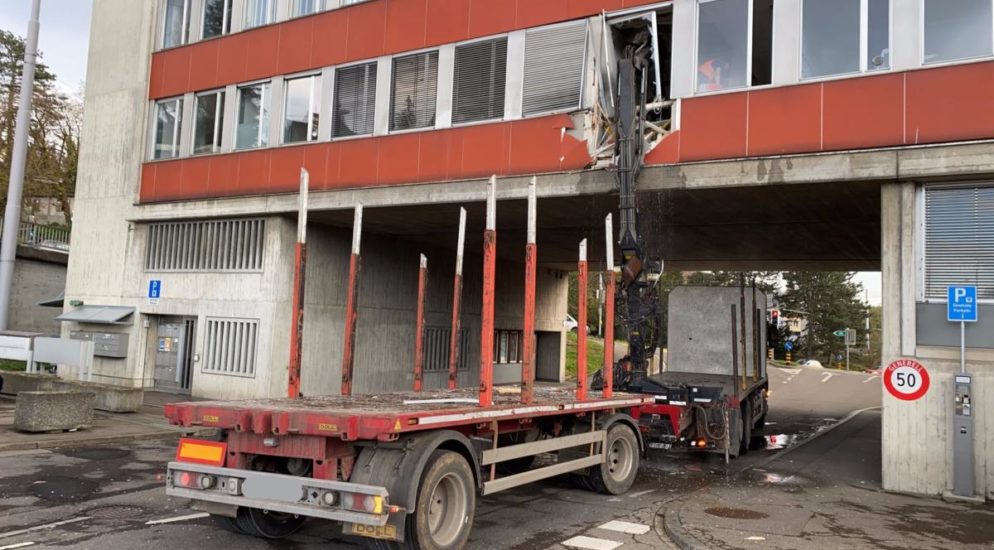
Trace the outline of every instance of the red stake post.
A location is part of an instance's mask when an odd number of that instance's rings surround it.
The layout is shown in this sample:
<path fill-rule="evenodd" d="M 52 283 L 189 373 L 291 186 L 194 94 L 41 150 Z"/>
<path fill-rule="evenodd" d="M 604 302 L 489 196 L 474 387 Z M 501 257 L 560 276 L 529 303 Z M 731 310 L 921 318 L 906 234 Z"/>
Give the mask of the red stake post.
<path fill-rule="evenodd" d="M 420 257 L 420 264 L 418 288 L 418 299 L 416 313 L 416 329 L 415 352 L 414 379 L 414 391 L 419 392 L 423 390 L 424 336 L 424 324 L 425 304 L 427 288 L 427 278 L 428 272 L 426 255 L 422 254 Z"/>
<path fill-rule="evenodd" d="M 352 250 L 350 260 L 343 347 L 341 394 L 345 396 L 351 395 L 352 391 L 357 312 L 358 286 L 361 267 L 360 254 L 362 215 L 363 207 L 361 203 L 356 203 L 355 210 Z"/>
<path fill-rule="evenodd" d="M 603 383 L 602 396 L 606 399 L 610 399 L 613 394 L 613 382 L 614 320 L 615 294 L 616 279 L 614 273 L 613 238 L 613 214 L 608 214 L 605 221 L 606 253 L 606 288 L 604 308 L 605 312 L 604 325 L 604 346 Z"/>
<path fill-rule="evenodd" d="M 460 208 L 460 215 L 453 295 L 452 318 L 450 337 L 448 389 L 454 390 L 458 387 L 458 369 L 460 349 L 459 344 L 459 336 L 461 329 L 461 309 L 463 262 L 463 257 L 465 242 L 466 218 L 466 208 Z"/>
<path fill-rule="evenodd" d="M 295 246 L 295 260 L 293 289 L 291 337 L 288 382 L 288 398 L 296 398 L 300 396 L 300 385 L 302 354 L 302 343 L 304 324 L 304 305 L 306 258 L 306 234 L 308 203 L 309 173 L 302 167 L 300 177 L 300 190 L 298 206 L 298 227 L 297 242 Z"/>
<path fill-rule="evenodd" d="M 536 180 L 534 176 L 529 183 L 528 194 L 527 233 L 525 256 L 525 270 L 523 335 L 522 350 L 523 357 L 522 371 L 521 403 L 528 404 L 532 402 L 534 393 L 535 367 L 535 311 L 536 289 L 537 253 L 536 234 Z"/>
<path fill-rule="evenodd" d="M 587 300 L 588 278 L 587 255 L 587 239 L 580 241 L 579 250 L 579 257 L 578 296 L 577 359 L 577 385 L 576 396 L 578 401 L 585 401 L 587 396 Z"/>
<path fill-rule="evenodd" d="M 480 382 L 479 395 L 479 406 L 488 407 L 492 405 L 493 391 L 493 367 L 494 309 L 496 247 L 496 202 L 495 197 L 496 177 L 492 175 L 488 187 L 486 225 L 483 241 L 483 253 L 484 257 L 481 323 Z"/>

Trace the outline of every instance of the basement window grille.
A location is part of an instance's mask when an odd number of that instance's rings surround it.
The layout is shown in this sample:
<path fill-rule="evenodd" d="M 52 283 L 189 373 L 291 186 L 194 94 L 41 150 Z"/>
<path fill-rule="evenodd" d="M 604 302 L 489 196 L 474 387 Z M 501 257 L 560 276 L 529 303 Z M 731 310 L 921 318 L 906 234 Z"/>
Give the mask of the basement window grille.
<path fill-rule="evenodd" d="M 259 319 L 232 319 L 208 317 L 206 321 L 206 342 L 203 372 L 207 373 L 246 377 L 255 377 L 257 357 Z"/>
<path fill-rule="evenodd" d="M 225 220 L 157 223 L 149 225 L 148 244 L 145 265 L 146 271 L 227 272 L 257 272 L 262 270 L 265 222 L 262 218 Z"/>
<path fill-rule="evenodd" d="M 525 46 L 523 99 L 523 114 L 528 115 L 570 109 L 579 109 L 583 80 L 586 44 L 586 22 L 581 21 L 576 23 L 527 31 Z"/>
<path fill-rule="evenodd" d="M 924 296 L 926 300 L 945 301 L 947 297 L 947 287 L 953 285 L 977 285 L 979 299 L 994 300 L 994 185 L 964 187 L 926 187 L 924 193 L 925 208 L 924 251 Z"/>
<path fill-rule="evenodd" d="M 423 371 L 428 372 L 443 372 L 448 370 L 450 357 L 450 343 L 451 327 L 426 327 L 424 339 L 424 362 Z M 469 341 L 467 329 L 461 329 L 459 333 L 459 357 L 457 369 L 461 371 L 469 370 L 469 363 L 467 350 Z"/>
<path fill-rule="evenodd" d="M 507 37 L 498 39 L 482 41 L 462 45 L 455 47 L 455 60 L 453 98 L 453 123 L 461 123 L 503 118 L 504 114 L 507 52 Z"/>

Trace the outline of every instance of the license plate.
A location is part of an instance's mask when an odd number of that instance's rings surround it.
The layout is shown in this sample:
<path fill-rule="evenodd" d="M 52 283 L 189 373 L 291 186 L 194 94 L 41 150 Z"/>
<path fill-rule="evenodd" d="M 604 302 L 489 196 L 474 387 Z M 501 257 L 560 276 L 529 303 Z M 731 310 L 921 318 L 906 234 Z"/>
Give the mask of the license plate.
<path fill-rule="evenodd" d="M 672 448 L 672 445 L 668 443 L 649 442 L 647 447 L 654 449 L 668 450 Z"/>
<path fill-rule="evenodd" d="M 355 535 L 364 537 L 391 540 L 399 540 L 396 526 L 388 524 L 383 526 L 374 526 L 353 523 L 345 525 L 345 532 Z"/>

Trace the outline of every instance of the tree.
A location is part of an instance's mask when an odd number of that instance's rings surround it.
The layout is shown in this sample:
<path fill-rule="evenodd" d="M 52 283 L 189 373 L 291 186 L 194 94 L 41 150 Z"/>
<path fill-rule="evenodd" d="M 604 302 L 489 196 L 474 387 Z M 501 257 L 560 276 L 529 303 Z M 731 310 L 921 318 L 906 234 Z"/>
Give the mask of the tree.
<path fill-rule="evenodd" d="M 784 272 L 784 291 L 780 299 L 780 306 L 787 316 L 800 316 L 807 320 L 807 328 L 799 342 L 798 351 L 811 358 L 816 358 L 828 365 L 837 354 L 844 353 L 845 339 L 832 334 L 841 329 L 863 327 L 868 306 L 860 299 L 862 285 L 854 281 L 855 273 L 839 272 Z"/>
<path fill-rule="evenodd" d="M 59 200 L 69 222 L 69 199 L 74 195 L 81 123 L 81 106 L 78 100 L 58 93 L 55 88 L 56 77 L 45 64 L 39 61 L 36 68 L 28 146 L 24 196 L 25 203 L 34 197 L 54 197 Z M 0 30 L 0 208 L 5 208 L 21 83 L 25 43 L 23 39 L 6 30 Z"/>

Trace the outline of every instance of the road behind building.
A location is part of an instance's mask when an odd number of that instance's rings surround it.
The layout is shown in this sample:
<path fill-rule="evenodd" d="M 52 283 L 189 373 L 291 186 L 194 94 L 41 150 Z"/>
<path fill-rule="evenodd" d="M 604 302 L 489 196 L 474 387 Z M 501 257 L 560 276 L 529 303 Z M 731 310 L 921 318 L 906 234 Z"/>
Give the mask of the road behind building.
<path fill-rule="evenodd" d="M 726 466 L 721 456 L 651 452 L 634 487 L 624 496 L 608 497 L 576 489 L 563 477 L 480 499 L 470 548 L 513 550 L 565 549 L 638 550 L 674 547 L 665 529 L 676 525 L 677 542 L 686 545 L 738 547 L 843 547 L 876 546 L 875 542 L 904 547 L 957 546 L 964 540 L 954 532 L 941 532 L 943 522 L 977 522 L 971 541 L 994 540 L 984 525 L 994 525 L 994 513 L 928 499 L 889 495 L 879 491 L 879 420 L 875 412 L 860 416 L 804 445 L 800 444 L 846 417 L 851 411 L 880 405 L 880 381 L 872 376 L 821 369 L 771 369 L 771 409 L 765 450 L 755 450 Z M 162 473 L 175 448 L 172 442 L 141 441 L 102 446 L 87 445 L 82 437 L 73 448 L 0 452 L 0 549 L 33 542 L 32 548 L 132 549 L 164 544 L 187 549 L 228 547 L 247 548 L 343 549 L 359 547 L 359 541 L 341 535 L 339 526 L 313 521 L 287 541 L 264 541 L 218 530 L 209 519 L 194 514 L 183 500 L 164 497 Z M 757 519 L 736 517 L 743 508 L 767 515 Z M 881 524 L 894 526 L 882 537 L 869 528 Z M 897 525 L 904 520 L 915 525 L 901 538 Z"/>

